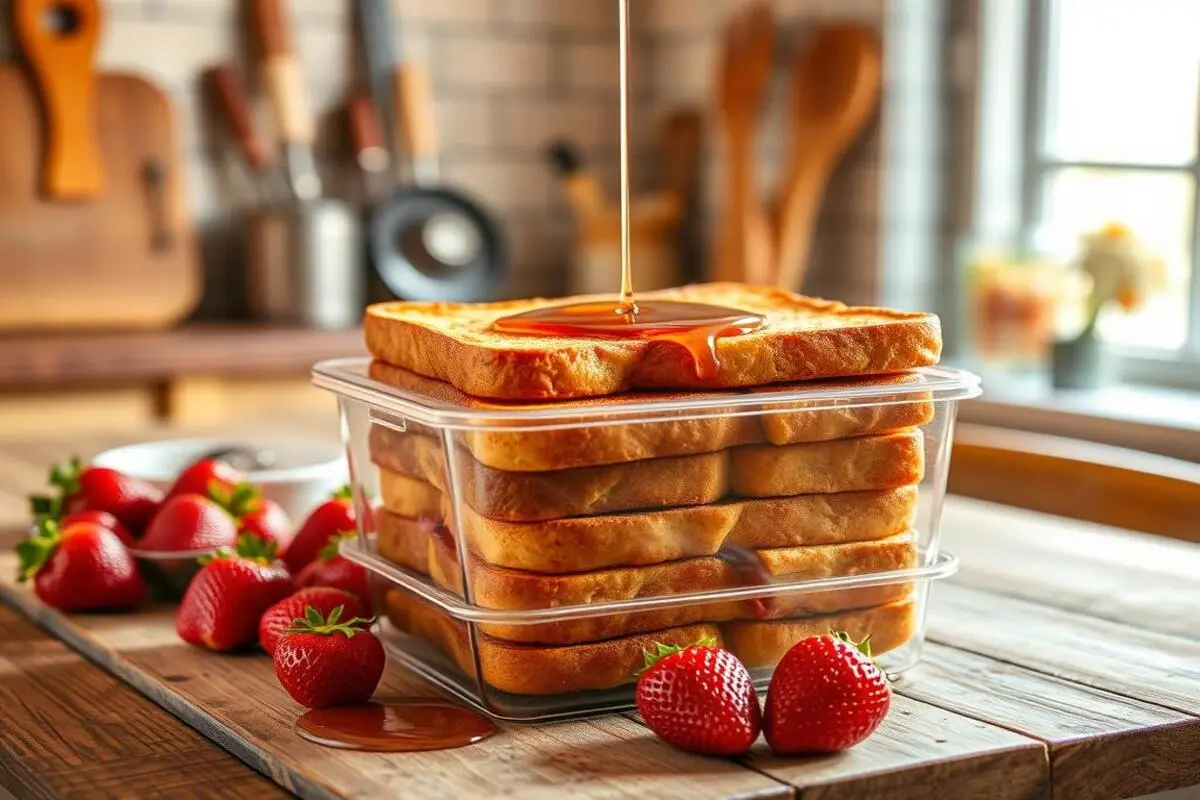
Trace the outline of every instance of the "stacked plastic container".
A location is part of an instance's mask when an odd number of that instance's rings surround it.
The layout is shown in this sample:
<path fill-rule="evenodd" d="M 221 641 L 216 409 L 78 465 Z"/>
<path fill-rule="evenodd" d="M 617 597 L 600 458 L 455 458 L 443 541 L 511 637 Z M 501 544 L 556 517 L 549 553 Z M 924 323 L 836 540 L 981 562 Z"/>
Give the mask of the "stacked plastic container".
<path fill-rule="evenodd" d="M 711 638 L 733 651 L 764 684 L 787 648 L 805 636 L 841 630 L 870 640 L 885 669 L 901 673 L 920 658 L 928 582 L 954 572 L 955 560 L 936 547 L 957 402 L 980 392 L 975 376 L 946 368 L 927 368 L 897 375 L 706 393 L 654 394 L 528 405 L 483 401 L 387 364 L 359 359 L 320 363 L 313 374 L 316 385 L 338 394 L 362 536 L 345 553 L 376 574 L 382 633 L 394 657 L 473 705 L 499 718 L 531 720 L 614 710 L 631 705 L 636 671 L 656 643 L 684 645 Z"/>

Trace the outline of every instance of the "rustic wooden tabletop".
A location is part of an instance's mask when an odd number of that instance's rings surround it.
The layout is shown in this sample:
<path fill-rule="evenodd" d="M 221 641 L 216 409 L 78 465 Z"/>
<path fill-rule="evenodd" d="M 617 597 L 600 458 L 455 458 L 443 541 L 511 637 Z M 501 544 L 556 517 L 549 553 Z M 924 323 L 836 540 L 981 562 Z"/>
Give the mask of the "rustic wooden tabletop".
<path fill-rule="evenodd" d="M 934 587 L 924 663 L 896 684 L 897 702 L 881 729 L 861 746 L 838 756 L 802 759 L 773 757 L 761 743 L 748 757 L 732 761 L 686 755 L 662 744 L 631 713 L 550 725 L 503 725 L 500 736 L 463 750 L 397 756 L 338 752 L 300 741 L 290 729 L 298 710 L 274 680 L 265 656 L 217 657 L 179 644 L 167 609 L 131 617 L 58 615 L 10 584 L 11 556 L 0 563 L 0 595 L 12 608 L 0 608 L 0 785 L 17 797 L 274 797 L 291 791 L 306 797 L 650 797 L 1122 798 L 1200 784 L 1200 547 L 951 497 L 943 516 L 944 547 L 962 557 L 959 575 Z M 25 517 L 25 494 L 39 487 L 50 460 L 116 443 L 112 436 L 0 443 L 0 530 L 15 538 Z M 416 677 L 392 667 L 384 691 L 407 695 L 436 693 Z"/>

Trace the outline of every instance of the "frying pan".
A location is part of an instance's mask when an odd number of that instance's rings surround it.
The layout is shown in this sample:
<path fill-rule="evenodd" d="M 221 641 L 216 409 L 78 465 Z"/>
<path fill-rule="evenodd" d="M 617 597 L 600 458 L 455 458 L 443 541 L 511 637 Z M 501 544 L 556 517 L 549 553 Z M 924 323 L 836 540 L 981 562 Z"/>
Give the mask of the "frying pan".
<path fill-rule="evenodd" d="M 371 92 L 386 120 L 388 108 L 395 107 L 394 127 L 397 155 L 406 154 L 410 182 L 402 185 L 367 212 L 367 245 L 373 267 L 384 284 L 397 297 L 414 300 L 472 301 L 490 299 L 506 273 L 505 248 L 499 226 L 478 201 L 462 191 L 441 184 L 438 177 L 438 146 L 428 72 L 420 65 L 409 61 L 394 67 L 391 96 L 380 98 L 381 60 L 391 58 L 393 29 L 388 19 L 386 0 L 359 0 L 359 15 Z"/>

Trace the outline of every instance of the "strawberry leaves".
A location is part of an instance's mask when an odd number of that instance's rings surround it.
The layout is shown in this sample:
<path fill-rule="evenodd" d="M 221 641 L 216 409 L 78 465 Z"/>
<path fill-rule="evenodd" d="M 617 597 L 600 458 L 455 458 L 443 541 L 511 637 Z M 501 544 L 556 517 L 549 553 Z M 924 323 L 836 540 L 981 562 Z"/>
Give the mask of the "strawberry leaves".
<path fill-rule="evenodd" d="M 15 550 L 19 558 L 18 581 L 24 582 L 30 579 L 49 561 L 60 541 L 59 529 L 56 522 L 46 517 L 40 517 L 35 534 L 16 545 Z"/>
<path fill-rule="evenodd" d="M 239 482 L 231 488 L 214 479 L 208 487 L 208 497 L 227 511 L 230 515 L 239 520 L 256 509 L 260 503 L 262 498 L 261 489 L 245 481 Z"/>
<path fill-rule="evenodd" d="M 873 661 L 870 643 L 870 634 L 868 634 L 859 642 L 854 641 L 852 637 L 845 631 L 833 630 L 829 633 L 834 639 L 845 643 L 855 648 L 860 652 L 868 659 Z"/>
<path fill-rule="evenodd" d="M 340 632 L 348 638 L 353 638 L 356 634 L 366 632 L 363 626 L 367 626 L 374 622 L 374 617 L 369 619 L 356 617 L 343 621 L 339 620 L 344 610 L 344 606 L 339 605 L 330 612 L 326 619 L 318 609 L 306 605 L 304 618 L 297 618 L 292 621 L 292 625 L 286 629 L 284 633 L 311 633 L 321 635 L 331 635 Z"/>
<path fill-rule="evenodd" d="M 714 647 L 718 646 L 716 639 L 710 636 L 704 636 L 693 645 L 684 646 L 674 645 L 666 645 L 660 642 L 654 642 L 654 650 L 643 650 L 644 666 L 635 674 L 639 675 L 652 667 L 666 657 L 681 652 L 689 647 Z"/>
<path fill-rule="evenodd" d="M 357 536 L 357 531 L 346 531 L 338 534 L 330 539 L 328 543 L 319 551 L 318 558 L 325 561 L 330 560 L 340 555 L 340 546 L 342 541 Z"/>

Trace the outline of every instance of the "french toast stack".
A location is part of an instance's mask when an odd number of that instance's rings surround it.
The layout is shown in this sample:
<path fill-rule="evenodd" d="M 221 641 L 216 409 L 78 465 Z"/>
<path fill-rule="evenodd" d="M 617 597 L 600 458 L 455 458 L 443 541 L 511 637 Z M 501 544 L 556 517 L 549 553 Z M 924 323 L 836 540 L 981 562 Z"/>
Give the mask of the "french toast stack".
<path fill-rule="evenodd" d="M 919 378 L 905 370 L 937 362 L 941 341 L 935 316 L 841 306 L 776 290 L 729 284 L 708 284 L 645 296 L 731 306 L 765 316 L 767 324 L 757 332 L 716 340 L 719 380 L 699 386 L 692 355 L 676 342 L 498 335 L 489 329 L 493 320 L 549 301 L 471 305 L 394 303 L 371 307 L 365 326 L 373 380 L 438 405 L 498 417 L 496 423 L 437 429 L 376 419 L 369 432 L 370 459 L 379 470 L 381 504 L 376 523 L 378 553 L 484 608 L 518 611 L 646 599 L 685 593 L 904 569 L 918 565 L 914 522 L 925 447 L 920 427 L 934 418 L 933 402 L 918 390 L 896 395 L 904 399 L 881 405 L 843 404 L 811 411 L 791 404 L 755 409 L 719 405 L 731 392 L 776 396 L 784 385 L 808 380 L 849 393 L 865 383 L 915 384 Z M 730 600 L 650 605 L 600 615 L 518 624 L 479 623 L 476 631 L 401 588 L 388 590 L 385 613 L 398 628 L 434 643 L 464 670 L 500 691 L 531 696 L 610 687 L 630 682 L 652 644 L 689 644 L 707 636 L 723 642 L 751 667 L 772 666 L 798 638 L 835 629 L 870 638 L 877 653 L 905 643 L 917 622 L 910 584 L 888 584 L 830 591 L 790 592 Z M 514 425 L 511 411 L 578 417 L 581 424 Z"/>

